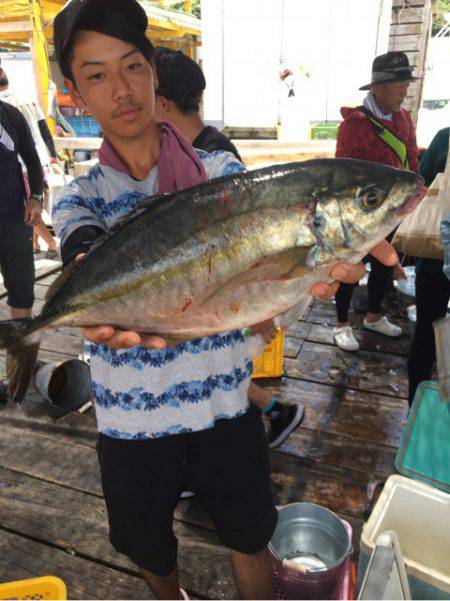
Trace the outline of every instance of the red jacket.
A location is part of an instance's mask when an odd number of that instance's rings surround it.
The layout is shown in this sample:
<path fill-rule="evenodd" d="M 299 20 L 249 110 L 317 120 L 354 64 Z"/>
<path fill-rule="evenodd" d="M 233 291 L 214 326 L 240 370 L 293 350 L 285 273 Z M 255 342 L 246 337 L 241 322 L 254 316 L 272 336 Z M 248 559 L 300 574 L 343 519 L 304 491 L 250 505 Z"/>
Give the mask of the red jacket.
<path fill-rule="evenodd" d="M 344 120 L 340 125 L 337 138 L 336 157 L 354 158 L 376 162 L 402 169 L 402 163 L 394 151 L 389 148 L 378 136 L 365 114 L 354 108 L 343 107 L 340 112 Z M 376 119 L 405 143 L 410 170 L 418 172 L 418 151 L 414 127 L 409 112 L 404 109 L 393 113 L 393 121 L 389 121 Z"/>

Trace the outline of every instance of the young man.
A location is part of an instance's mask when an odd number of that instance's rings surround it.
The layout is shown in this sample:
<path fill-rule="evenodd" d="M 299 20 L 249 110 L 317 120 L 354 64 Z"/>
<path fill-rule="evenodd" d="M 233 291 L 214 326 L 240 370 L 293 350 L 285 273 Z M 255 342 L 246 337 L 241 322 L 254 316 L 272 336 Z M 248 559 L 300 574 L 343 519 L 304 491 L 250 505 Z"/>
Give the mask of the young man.
<path fill-rule="evenodd" d="M 177 567 L 177 541 L 172 532 L 173 514 L 182 489 L 193 490 L 215 524 L 221 541 L 230 548 L 236 582 L 243 599 L 270 599 L 274 596 L 272 572 L 267 547 L 278 520 L 270 489 L 267 445 L 259 411 L 248 404 L 247 392 L 252 370 L 242 332 L 235 331 L 166 349 L 165 341 L 158 337 L 116 330 L 108 325 L 84 330 L 91 343 L 91 371 L 100 438 L 99 457 L 103 488 L 109 519 L 111 541 L 116 550 L 127 555 L 140 569 L 158 599 L 179 599 L 180 591 Z M 63 189 L 54 208 L 53 223 L 62 241 L 62 255 L 65 262 L 81 258 L 91 242 L 150 195 L 174 191 L 217 176 L 244 169 L 230 153 L 197 154 L 174 126 L 156 121 L 154 115 L 154 91 L 156 84 L 152 47 L 145 36 L 148 23 L 145 13 L 136 0 L 71 0 L 54 21 L 55 54 L 69 90 L 79 108 L 88 107 L 101 126 L 105 136 L 98 166 Z M 348 281 L 357 281 L 362 268 L 339 264 L 330 273 Z M 312 289 L 318 295 L 325 298 L 336 291 L 336 285 L 321 283 Z M 389 262 L 396 260 L 393 250 L 383 245 L 375 250 Z"/>
<path fill-rule="evenodd" d="M 418 171 L 418 151 L 413 123 L 408 112 L 401 107 L 407 93 L 409 82 L 414 79 L 408 58 L 403 52 L 390 52 L 375 58 L 372 67 L 372 82 L 359 88 L 368 92 L 362 107 L 353 108 L 342 107 L 341 112 L 344 119 L 339 128 L 336 151 L 336 156 L 361 159 L 382 163 L 397 168 Z M 402 330 L 381 314 L 381 306 L 388 282 L 393 277 L 393 268 L 388 268 L 372 257 L 368 283 L 369 309 L 364 321 L 365 328 L 390 337 L 402 336 Z M 337 346 L 346 351 L 358 351 L 359 346 L 348 320 L 348 314 L 354 286 L 342 286 L 336 296 L 336 305 L 338 322 L 334 330 L 334 339 Z M 398 277 L 405 277 L 402 268 L 398 265 L 394 275 Z"/>
<path fill-rule="evenodd" d="M 180 51 L 170 49 L 158 46 L 155 50 L 155 62 L 158 80 L 158 86 L 156 90 L 155 116 L 159 119 L 170 122 L 177 127 L 196 149 L 212 152 L 223 150 L 232 152 L 239 161 L 242 161 L 236 148 L 225 135 L 215 128 L 205 125 L 200 116 L 200 106 L 206 85 L 204 74 L 198 64 Z M 291 405 L 284 405 L 280 403 L 266 390 L 251 382 L 249 389 L 249 400 L 261 409 L 264 414 L 269 418 L 270 427 L 268 437 L 269 447 L 274 448 L 282 444 L 289 435 L 299 424 L 303 415 L 303 406 L 295 404 Z"/>
<path fill-rule="evenodd" d="M 24 117 L 14 106 L 0 100 L 0 267 L 8 294 L 8 305 L 10 306 L 12 319 L 30 317 L 34 300 L 34 283 L 33 226 L 39 222 L 42 208 L 43 172 L 30 130 Z M 25 186 L 19 156 L 27 168 L 31 195 L 30 199 L 26 203 Z M 4 73 L 0 63 L 0 79 L 4 78 Z"/>

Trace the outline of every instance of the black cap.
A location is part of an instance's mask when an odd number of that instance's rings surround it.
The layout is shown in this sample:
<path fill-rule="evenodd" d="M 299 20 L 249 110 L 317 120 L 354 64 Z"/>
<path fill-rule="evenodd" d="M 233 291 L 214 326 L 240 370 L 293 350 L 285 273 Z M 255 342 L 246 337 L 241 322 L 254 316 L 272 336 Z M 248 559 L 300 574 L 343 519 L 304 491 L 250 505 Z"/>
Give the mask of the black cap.
<path fill-rule="evenodd" d="M 155 48 L 155 60 L 158 79 L 158 86 L 156 93 L 170 100 L 177 102 L 185 103 L 189 99 L 198 98 L 206 87 L 206 81 L 203 72 L 197 63 L 182 52 L 164 47 L 160 46 Z"/>
<path fill-rule="evenodd" d="M 78 25 L 90 12 L 94 11 L 98 13 L 106 10 L 118 13 L 123 18 L 134 26 L 137 31 L 145 36 L 148 24 L 148 18 L 142 6 L 135 0 L 70 0 L 58 14 L 54 20 L 54 41 L 55 53 L 58 64 L 62 72 L 64 68 L 62 59 L 64 52 L 70 43 L 73 34 L 77 29 Z"/>
<path fill-rule="evenodd" d="M 386 83 L 394 81 L 401 81 L 408 80 L 413 81 L 420 78 L 411 75 L 413 70 L 409 63 L 408 57 L 404 52 L 396 51 L 392 51 L 385 54 L 377 56 L 373 61 L 372 70 L 372 82 L 359 88 L 361 90 L 369 90 L 373 84 L 380 83 Z"/>

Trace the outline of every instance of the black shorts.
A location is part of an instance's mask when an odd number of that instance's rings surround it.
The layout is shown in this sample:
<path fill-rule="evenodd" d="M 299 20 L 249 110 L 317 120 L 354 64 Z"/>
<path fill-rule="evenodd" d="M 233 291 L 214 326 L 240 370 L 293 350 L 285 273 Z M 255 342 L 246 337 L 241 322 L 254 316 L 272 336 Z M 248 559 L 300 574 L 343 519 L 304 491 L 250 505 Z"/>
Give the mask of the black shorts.
<path fill-rule="evenodd" d="M 34 302 L 34 288 L 35 272 L 33 248 L 33 228 L 27 226 L 22 221 L 0 223 L 0 267 L 4 281 L 4 285 L 8 293 L 7 305 L 19 309 L 31 309 Z"/>
<path fill-rule="evenodd" d="M 161 439 L 134 441 L 114 439 L 101 434 L 98 448 L 103 490 L 108 512 L 111 543 L 118 552 L 126 554 L 136 565 L 160 576 L 168 575 L 176 566 L 177 542 L 172 529 L 174 511 L 183 490 L 192 490 L 212 520 L 222 543 L 232 549 L 250 554 L 262 551 L 268 543 L 276 527 L 277 512 L 272 499 L 267 444 L 260 411 L 252 405 L 247 413 L 238 418 L 218 420 L 214 428 L 190 434 L 169 436 Z"/>

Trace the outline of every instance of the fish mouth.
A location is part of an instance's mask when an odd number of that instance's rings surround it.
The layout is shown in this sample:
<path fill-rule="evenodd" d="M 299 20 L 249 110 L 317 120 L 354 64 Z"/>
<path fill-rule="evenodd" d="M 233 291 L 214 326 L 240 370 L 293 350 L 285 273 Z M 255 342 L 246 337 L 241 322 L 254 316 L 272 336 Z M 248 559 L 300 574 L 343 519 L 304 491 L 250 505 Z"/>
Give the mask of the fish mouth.
<path fill-rule="evenodd" d="M 409 214 L 414 211 L 417 206 L 426 195 L 427 193 L 427 188 L 422 185 L 420 188 L 413 193 L 404 201 L 402 205 L 395 210 L 395 216 L 404 216 Z"/>

